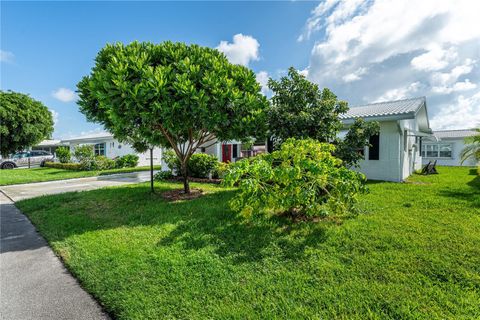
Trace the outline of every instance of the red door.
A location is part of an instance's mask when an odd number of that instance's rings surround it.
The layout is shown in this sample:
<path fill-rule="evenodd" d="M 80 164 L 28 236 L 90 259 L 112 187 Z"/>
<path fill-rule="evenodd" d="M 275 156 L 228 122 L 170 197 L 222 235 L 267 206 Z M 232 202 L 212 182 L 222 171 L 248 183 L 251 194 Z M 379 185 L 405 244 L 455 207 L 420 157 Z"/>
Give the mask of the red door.
<path fill-rule="evenodd" d="M 222 161 L 225 162 L 231 162 L 232 145 L 230 144 L 223 144 L 222 147 Z"/>

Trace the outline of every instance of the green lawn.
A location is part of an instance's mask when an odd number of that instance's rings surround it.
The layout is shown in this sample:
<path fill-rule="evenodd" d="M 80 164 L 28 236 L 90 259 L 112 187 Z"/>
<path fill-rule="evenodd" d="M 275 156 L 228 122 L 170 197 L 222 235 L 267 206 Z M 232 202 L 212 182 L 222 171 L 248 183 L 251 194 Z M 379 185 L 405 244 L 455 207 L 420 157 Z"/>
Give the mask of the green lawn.
<path fill-rule="evenodd" d="M 100 171 L 77 171 L 43 167 L 26 169 L 0 170 L 0 185 L 7 185 L 29 183 L 68 179 L 75 178 L 79 178 L 120 173 L 140 171 L 146 171 L 150 170 L 150 166 L 145 166 L 141 167 L 116 169 Z M 156 171 L 157 170 L 161 169 L 161 166 L 155 166 Z"/>
<path fill-rule="evenodd" d="M 159 196 L 150 195 L 146 184 L 51 196 L 18 202 L 18 207 L 26 213 L 84 287 L 98 299 L 108 312 L 120 319 L 180 318 L 185 319 L 274 319 L 480 319 L 480 178 L 467 168 L 440 168 L 438 176 L 413 176 L 409 183 L 370 183 L 370 193 L 362 198 L 361 206 L 366 213 L 348 219 L 292 224 L 285 220 L 245 222 L 228 209 L 226 203 L 235 191 L 211 185 L 200 185 L 210 193 L 202 198 L 183 202 L 167 203 Z M 181 187 L 175 184 L 158 183 L 158 191 Z"/>

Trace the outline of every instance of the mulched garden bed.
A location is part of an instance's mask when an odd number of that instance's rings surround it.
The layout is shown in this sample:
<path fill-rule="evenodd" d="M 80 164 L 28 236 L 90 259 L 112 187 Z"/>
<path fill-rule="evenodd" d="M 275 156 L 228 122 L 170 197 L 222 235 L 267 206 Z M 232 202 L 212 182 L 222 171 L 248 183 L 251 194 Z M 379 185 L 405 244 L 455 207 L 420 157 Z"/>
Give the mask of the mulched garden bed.
<path fill-rule="evenodd" d="M 205 183 L 220 184 L 222 180 L 220 179 L 197 178 L 189 177 L 189 181 L 192 182 Z M 181 177 L 173 177 L 175 178 L 167 179 L 167 181 L 182 182 L 183 182 L 183 178 Z"/>
<path fill-rule="evenodd" d="M 189 194 L 184 193 L 184 189 L 178 189 L 167 191 L 162 193 L 162 196 L 165 200 L 170 201 L 185 200 L 189 200 L 197 198 L 205 194 L 203 192 L 201 189 L 193 188 L 192 187 Z"/>

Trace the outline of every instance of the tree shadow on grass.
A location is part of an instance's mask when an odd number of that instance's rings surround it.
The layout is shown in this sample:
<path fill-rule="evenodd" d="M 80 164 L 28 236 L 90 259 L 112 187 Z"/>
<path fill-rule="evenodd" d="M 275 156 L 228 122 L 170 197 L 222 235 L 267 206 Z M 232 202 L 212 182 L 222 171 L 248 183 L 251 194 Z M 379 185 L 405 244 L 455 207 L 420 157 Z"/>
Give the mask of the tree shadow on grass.
<path fill-rule="evenodd" d="M 319 245 L 327 239 L 327 230 L 329 222 L 303 222 L 295 223 L 287 218 L 279 217 L 267 219 L 247 220 L 237 215 L 228 208 L 228 201 L 234 196 L 234 191 L 215 187 L 208 188 L 205 195 L 196 199 L 185 201 L 167 202 L 161 197 L 161 192 L 173 189 L 181 185 L 156 186 L 157 194 L 151 195 L 146 184 L 103 189 L 42 197 L 41 201 L 27 200 L 19 204 L 49 241 L 62 241 L 72 236 L 100 230 L 114 229 L 120 227 L 153 226 L 174 228 L 157 242 L 157 247 L 179 247 L 185 250 L 210 250 L 222 257 L 228 258 L 234 263 L 242 263 L 262 260 L 269 256 L 280 256 L 293 259 L 303 255 L 305 248 Z"/>
<path fill-rule="evenodd" d="M 458 189 L 451 189 L 450 187 L 440 190 L 439 194 L 442 196 L 454 198 L 456 200 L 461 200 L 466 202 L 467 204 L 476 209 L 480 212 L 480 177 L 475 173 L 475 177 L 470 181 L 465 184 L 471 188 L 465 189 L 466 188 Z"/>

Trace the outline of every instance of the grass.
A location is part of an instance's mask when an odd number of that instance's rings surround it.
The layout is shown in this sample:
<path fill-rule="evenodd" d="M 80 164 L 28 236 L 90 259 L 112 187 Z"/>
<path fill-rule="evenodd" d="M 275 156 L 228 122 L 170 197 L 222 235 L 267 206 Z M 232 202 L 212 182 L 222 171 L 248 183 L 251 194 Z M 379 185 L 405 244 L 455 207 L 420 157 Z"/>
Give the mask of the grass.
<path fill-rule="evenodd" d="M 146 171 L 150 170 L 150 166 L 140 166 L 142 167 L 128 168 L 114 169 L 99 171 L 79 171 L 51 168 L 42 167 L 26 169 L 0 170 L 0 186 L 3 185 L 22 184 L 26 183 L 50 181 L 67 179 L 89 177 L 103 175 L 141 171 Z M 155 170 L 161 169 L 161 166 L 155 166 Z"/>
<path fill-rule="evenodd" d="M 158 195 L 150 195 L 145 184 L 50 196 L 18 202 L 18 207 L 26 213 L 62 259 L 68 268 L 114 317 L 121 319 L 183 318 L 188 319 L 210 318 L 219 319 L 474 319 L 480 319 L 480 178 L 467 168 L 439 168 L 439 176 L 413 176 L 408 183 L 375 182 L 369 185 L 371 193 L 362 197 L 361 206 L 366 213 L 342 220 L 292 224 L 282 219 L 247 222 L 236 216 L 225 205 L 235 191 L 216 186 L 195 184 L 208 192 L 206 196 L 190 201 L 167 203 Z M 158 192 L 180 187 L 176 184 L 157 183 Z"/>

